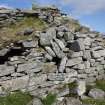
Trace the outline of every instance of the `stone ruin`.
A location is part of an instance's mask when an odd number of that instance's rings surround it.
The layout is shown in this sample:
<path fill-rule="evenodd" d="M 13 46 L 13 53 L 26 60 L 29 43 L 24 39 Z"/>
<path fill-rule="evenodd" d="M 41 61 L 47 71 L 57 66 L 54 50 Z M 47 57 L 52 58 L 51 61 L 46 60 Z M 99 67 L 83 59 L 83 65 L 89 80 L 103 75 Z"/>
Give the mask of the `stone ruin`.
<path fill-rule="evenodd" d="M 42 96 L 48 93 L 48 92 L 52 92 L 58 94 L 59 97 L 63 96 L 69 92 L 69 91 L 68 87 L 66 90 L 60 91 L 58 88 L 62 87 L 65 84 L 71 83 L 76 80 L 85 80 L 87 84 L 95 82 L 97 80 L 105 79 L 105 49 L 102 36 L 98 34 L 93 32 L 83 33 L 78 32 L 74 33 L 70 31 L 67 24 L 61 24 L 52 25 L 47 29 L 42 32 L 34 32 L 35 33 L 36 40 L 32 39 L 19 41 L 15 43 L 13 43 L 8 47 L 6 47 L 0 50 L 0 88 L 4 87 L 4 88 L 8 89 L 8 87 L 11 91 L 18 90 L 25 90 L 29 91 L 32 95 L 38 96 Z M 44 17 L 43 20 L 47 19 L 47 15 L 45 14 L 42 16 L 41 12 L 37 11 L 37 12 L 33 10 L 27 11 L 18 10 L 13 12 L 13 10 L 0 10 L 0 26 L 1 24 L 2 28 L 6 21 L 10 22 L 15 21 L 24 16 L 28 16 L 37 17 L 39 18 Z M 30 31 L 33 33 L 32 29 L 27 31 L 26 30 L 27 36 L 28 35 Z M 61 18 L 63 16 L 59 13 Z M 51 23 L 55 21 L 50 21 Z M 51 15 L 50 19 L 53 16 Z"/>

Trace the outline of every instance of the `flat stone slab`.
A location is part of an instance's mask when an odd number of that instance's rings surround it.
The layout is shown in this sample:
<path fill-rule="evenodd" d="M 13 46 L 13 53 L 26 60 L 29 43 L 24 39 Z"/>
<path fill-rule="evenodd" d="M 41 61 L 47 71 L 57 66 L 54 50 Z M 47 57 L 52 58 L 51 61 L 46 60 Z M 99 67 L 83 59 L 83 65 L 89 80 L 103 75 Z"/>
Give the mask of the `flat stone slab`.
<path fill-rule="evenodd" d="M 15 70 L 14 66 L 12 66 L 0 65 L 0 76 L 3 76 L 13 73 Z"/>
<path fill-rule="evenodd" d="M 82 61 L 82 57 L 77 57 L 79 58 L 70 59 L 68 60 L 66 66 L 69 67 L 73 66 L 77 64 L 80 64 Z"/>
<path fill-rule="evenodd" d="M 29 76 L 25 76 L 18 78 L 14 79 L 1 82 L 0 83 L 1 86 L 6 89 L 10 89 L 12 91 L 22 89 L 27 88 L 29 79 Z"/>

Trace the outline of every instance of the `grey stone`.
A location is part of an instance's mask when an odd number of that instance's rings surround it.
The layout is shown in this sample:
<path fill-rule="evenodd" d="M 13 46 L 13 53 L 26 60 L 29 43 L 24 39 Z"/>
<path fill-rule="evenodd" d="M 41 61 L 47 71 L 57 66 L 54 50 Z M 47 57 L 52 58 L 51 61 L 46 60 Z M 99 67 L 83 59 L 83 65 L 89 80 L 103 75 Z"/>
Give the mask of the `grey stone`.
<path fill-rule="evenodd" d="M 47 60 L 52 61 L 53 57 L 47 53 L 48 54 L 45 54 L 46 61 Z"/>
<path fill-rule="evenodd" d="M 69 67 L 74 66 L 74 65 L 82 63 L 82 58 L 80 57 L 72 59 L 70 59 L 68 60 L 66 66 Z"/>
<path fill-rule="evenodd" d="M 85 61 L 84 64 L 86 69 L 89 69 L 90 67 L 90 62 L 89 61 Z"/>
<path fill-rule="evenodd" d="M 64 32 L 60 32 L 60 30 L 57 34 L 57 38 L 62 38 L 64 36 Z"/>
<path fill-rule="evenodd" d="M 37 41 L 26 41 L 22 42 L 23 47 L 26 48 L 33 48 L 37 47 L 38 43 Z"/>
<path fill-rule="evenodd" d="M 5 48 L 1 50 L 0 51 L 0 56 L 5 56 L 9 51 L 10 50 Z"/>
<path fill-rule="evenodd" d="M 67 98 L 65 98 L 64 102 L 67 103 L 63 105 L 82 105 L 82 102 L 78 99 L 71 97 Z"/>
<path fill-rule="evenodd" d="M 105 97 L 105 92 L 104 91 L 100 89 L 95 88 L 90 90 L 88 95 L 93 98 L 96 99 L 104 99 Z"/>
<path fill-rule="evenodd" d="M 30 77 L 29 85 L 30 87 L 33 86 L 37 86 L 44 83 L 47 79 L 47 75 L 45 74 L 40 74 L 42 75 L 39 74 L 37 75 L 36 75 L 32 77 Z"/>
<path fill-rule="evenodd" d="M 55 42 L 51 41 L 51 43 L 53 50 L 58 58 L 60 58 L 64 57 L 64 53 L 63 52 L 60 48 Z"/>
<path fill-rule="evenodd" d="M 68 58 L 65 56 L 66 57 L 62 58 L 59 68 L 59 72 L 62 73 L 64 72 Z"/>
<path fill-rule="evenodd" d="M 41 71 L 42 69 L 42 64 L 39 62 L 34 62 L 30 63 L 22 64 L 18 65 L 17 72 L 22 72 L 33 73 L 31 72 L 37 73 Z"/>
<path fill-rule="evenodd" d="M 48 80 L 51 81 L 64 81 L 65 77 L 64 79 L 64 74 L 58 73 L 60 74 L 51 73 L 49 74 L 48 75 Z"/>
<path fill-rule="evenodd" d="M 10 80 L 0 82 L 0 85 L 6 89 L 6 90 L 9 89 L 11 90 L 9 91 L 13 91 L 27 88 L 29 79 L 29 76 L 24 76 L 22 77 Z"/>
<path fill-rule="evenodd" d="M 62 51 L 65 47 L 64 43 L 60 40 L 55 38 L 54 41 L 55 39 L 55 41 L 61 49 Z"/>
<path fill-rule="evenodd" d="M 12 66 L 0 65 L 0 76 L 4 76 L 12 73 L 16 71 L 15 70 L 14 66 Z"/>
<path fill-rule="evenodd" d="M 52 49 L 51 48 L 46 46 L 45 49 L 48 53 L 50 56 L 55 57 L 56 57 L 56 56 Z"/>
<path fill-rule="evenodd" d="M 30 28 L 28 28 L 24 30 L 24 35 L 29 35 L 33 33 L 34 31 L 34 29 Z"/>
<path fill-rule="evenodd" d="M 79 39 L 75 41 L 74 42 L 69 44 L 70 51 L 71 50 L 72 50 L 76 52 L 78 52 L 84 50 L 85 50 L 84 44 L 83 43 L 83 39 Z"/>
<path fill-rule="evenodd" d="M 86 82 L 83 80 L 77 80 L 77 92 L 78 96 L 80 96 L 84 95 L 84 94 L 86 91 Z"/>
<path fill-rule="evenodd" d="M 63 97 L 70 94 L 70 89 L 69 88 L 65 88 L 64 90 L 59 92 L 57 96 L 58 97 Z"/>
<path fill-rule="evenodd" d="M 43 46 L 47 46 L 51 45 L 51 40 L 54 38 L 56 38 L 56 32 L 55 28 L 50 28 L 45 32 L 47 33 L 41 33 L 40 36 L 40 44 Z"/>
<path fill-rule="evenodd" d="M 36 98 L 34 98 L 32 104 L 33 105 L 43 105 L 40 99 Z"/>
<path fill-rule="evenodd" d="M 69 32 L 65 32 L 64 37 L 65 41 L 73 41 L 74 39 L 74 37 L 73 33 Z"/>
<path fill-rule="evenodd" d="M 90 46 L 91 45 L 92 39 L 88 37 L 85 38 L 83 43 L 85 44 L 83 45 Z"/>
<path fill-rule="evenodd" d="M 71 56 L 72 58 L 81 57 L 83 56 L 83 52 L 81 51 L 79 52 L 73 52 L 73 54 Z"/>

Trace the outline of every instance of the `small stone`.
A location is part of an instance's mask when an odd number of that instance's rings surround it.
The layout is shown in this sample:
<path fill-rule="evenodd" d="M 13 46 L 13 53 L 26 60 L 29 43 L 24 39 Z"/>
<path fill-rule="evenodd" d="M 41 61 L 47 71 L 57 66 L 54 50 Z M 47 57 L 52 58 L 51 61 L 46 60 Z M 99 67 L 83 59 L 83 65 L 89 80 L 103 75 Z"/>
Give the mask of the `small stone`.
<path fill-rule="evenodd" d="M 96 99 L 104 99 L 105 97 L 105 92 L 104 91 L 100 89 L 95 88 L 90 90 L 88 95 L 93 98 Z"/>

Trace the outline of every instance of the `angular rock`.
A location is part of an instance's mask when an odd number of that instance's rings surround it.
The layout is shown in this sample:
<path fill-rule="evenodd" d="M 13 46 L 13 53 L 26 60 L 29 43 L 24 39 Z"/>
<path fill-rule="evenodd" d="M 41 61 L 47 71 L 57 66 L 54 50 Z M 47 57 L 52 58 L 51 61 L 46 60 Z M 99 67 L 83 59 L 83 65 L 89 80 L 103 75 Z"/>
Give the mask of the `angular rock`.
<path fill-rule="evenodd" d="M 83 43 L 85 44 L 83 45 L 90 46 L 91 45 L 92 39 L 88 37 L 85 38 Z"/>
<path fill-rule="evenodd" d="M 0 65 L 0 76 L 3 76 L 11 74 L 11 73 L 15 72 L 15 68 L 16 67 L 12 66 Z"/>
<path fill-rule="evenodd" d="M 63 52 L 60 48 L 55 42 L 51 41 L 51 43 L 53 50 L 58 58 L 60 58 L 64 57 L 64 53 Z"/>
<path fill-rule="evenodd" d="M 9 49 L 5 49 L 7 48 L 0 50 L 0 56 L 5 56 L 9 51 Z"/>
<path fill-rule="evenodd" d="M 46 33 L 41 33 L 40 36 L 40 44 L 43 46 L 47 46 L 51 45 L 51 40 L 56 37 L 56 32 L 55 28 L 49 28 Z"/>
<path fill-rule="evenodd" d="M 105 97 L 105 92 L 104 91 L 100 89 L 94 88 L 95 89 L 91 89 L 88 95 L 93 98 L 96 99 L 104 99 Z"/>
<path fill-rule="evenodd" d="M 59 72 L 62 73 L 64 72 L 68 58 L 65 56 L 66 57 L 62 58 L 59 68 Z"/>
<path fill-rule="evenodd" d="M 69 44 L 70 51 L 71 50 L 72 50 L 76 52 L 78 52 L 86 49 L 85 48 L 85 47 L 83 43 L 83 39 L 79 39 L 75 41 L 74 42 Z"/>
<path fill-rule="evenodd" d="M 33 33 L 34 31 L 34 29 L 30 28 L 28 28 L 24 30 L 24 35 L 29 35 Z"/>
<path fill-rule="evenodd" d="M 48 75 L 48 80 L 51 81 L 64 81 L 64 79 L 65 79 L 63 74 L 59 73 L 60 74 L 51 73 L 49 74 Z"/>
<path fill-rule="evenodd" d="M 51 48 L 46 46 L 45 49 L 48 53 L 50 56 L 55 57 L 56 57 L 56 56 L 52 49 Z"/>
<path fill-rule="evenodd" d="M 74 40 L 74 34 L 70 32 L 65 32 L 64 37 L 65 41 L 69 41 L 69 42 Z"/>
<path fill-rule="evenodd" d="M 69 67 L 74 66 L 74 65 L 82 63 L 82 58 L 80 57 L 72 59 L 70 59 L 68 60 L 66 66 Z"/>
<path fill-rule="evenodd" d="M 34 62 L 30 63 L 22 64 L 18 65 L 17 72 L 22 72 L 33 73 L 37 73 L 41 71 L 42 69 L 42 64 L 37 62 Z"/>
<path fill-rule="evenodd" d="M 60 40 L 58 39 L 54 39 L 55 41 L 61 49 L 62 51 L 65 47 L 64 43 Z"/>
<path fill-rule="evenodd" d="M 86 91 L 86 82 L 83 80 L 77 80 L 77 92 L 78 96 L 82 96 Z"/>
<path fill-rule="evenodd" d="M 27 88 L 29 80 L 29 76 L 25 76 L 18 78 L 14 79 L 1 82 L 0 83 L 1 86 L 6 89 L 10 89 L 10 91 L 13 91 Z"/>
<path fill-rule="evenodd" d="M 72 58 L 81 57 L 83 56 L 83 52 L 81 51 L 79 52 L 73 52 L 71 56 Z"/>
<path fill-rule="evenodd" d="M 36 42 L 34 41 L 26 41 L 22 42 L 23 47 L 26 48 L 33 48 L 37 47 L 38 43 L 36 40 Z"/>

